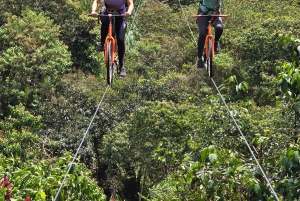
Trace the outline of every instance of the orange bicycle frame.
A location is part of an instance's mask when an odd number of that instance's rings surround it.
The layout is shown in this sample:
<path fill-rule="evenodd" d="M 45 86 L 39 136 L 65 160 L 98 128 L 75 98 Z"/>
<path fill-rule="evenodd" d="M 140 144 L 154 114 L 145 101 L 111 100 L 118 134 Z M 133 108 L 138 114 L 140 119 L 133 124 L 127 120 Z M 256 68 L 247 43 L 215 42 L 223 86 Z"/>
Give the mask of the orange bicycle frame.
<path fill-rule="evenodd" d="M 116 42 L 113 36 L 113 29 L 112 18 L 112 14 L 108 14 L 109 22 L 108 34 L 105 40 L 104 55 L 104 60 L 106 64 L 107 61 L 106 60 L 107 56 L 106 58 L 107 52 L 106 53 L 107 47 L 107 45 L 110 40 L 111 42 L 111 49 L 112 47 L 111 52 L 112 60 L 113 62 L 115 57 L 114 53 L 115 55 L 116 46 Z"/>
<path fill-rule="evenodd" d="M 214 57 L 214 38 L 211 32 L 212 26 L 211 21 L 210 21 L 208 26 L 207 29 L 207 34 L 205 40 L 205 48 L 206 52 L 205 53 L 207 58 L 209 54 L 209 41 L 211 38 L 212 42 L 212 57 Z"/>

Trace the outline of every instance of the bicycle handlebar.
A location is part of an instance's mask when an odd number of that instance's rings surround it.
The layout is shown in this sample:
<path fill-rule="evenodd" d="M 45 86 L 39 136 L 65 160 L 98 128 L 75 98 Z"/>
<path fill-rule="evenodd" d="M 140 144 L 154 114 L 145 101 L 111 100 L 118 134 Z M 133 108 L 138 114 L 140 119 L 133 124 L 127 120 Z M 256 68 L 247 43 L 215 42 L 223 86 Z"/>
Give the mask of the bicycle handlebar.
<path fill-rule="evenodd" d="M 100 17 L 98 16 L 105 17 L 123 17 L 126 15 L 122 14 L 106 14 L 108 15 L 97 14 L 99 13 L 91 14 L 92 13 L 88 14 L 88 16 L 93 17 Z"/>
<path fill-rule="evenodd" d="M 191 16 L 194 18 L 205 17 L 221 17 L 225 18 L 229 16 L 227 15 L 217 15 L 211 14 L 213 15 L 195 15 Z"/>

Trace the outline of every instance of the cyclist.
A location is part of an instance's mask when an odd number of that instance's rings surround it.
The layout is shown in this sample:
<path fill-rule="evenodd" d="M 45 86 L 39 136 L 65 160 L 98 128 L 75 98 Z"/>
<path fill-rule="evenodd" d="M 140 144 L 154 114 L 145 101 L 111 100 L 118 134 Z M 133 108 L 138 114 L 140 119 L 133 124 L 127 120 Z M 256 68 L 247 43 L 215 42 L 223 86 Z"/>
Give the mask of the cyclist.
<path fill-rule="evenodd" d="M 203 52 L 207 30 L 208 22 L 210 19 L 210 17 L 199 17 L 201 18 L 197 18 L 197 23 L 199 31 L 198 44 L 198 59 L 197 66 L 198 68 L 202 68 L 204 67 L 204 63 L 202 59 Z M 200 0 L 200 5 L 198 11 L 198 15 L 219 14 L 220 14 L 220 10 L 221 2 L 223 0 Z M 218 17 L 215 17 L 213 24 L 215 31 L 215 40 L 214 49 L 216 53 L 220 52 L 221 50 L 219 42 L 221 36 L 223 32 L 222 18 Z"/>
<path fill-rule="evenodd" d="M 118 53 L 120 68 L 120 76 L 125 76 L 126 72 L 124 67 L 125 45 L 125 41 L 126 23 L 125 18 L 131 16 L 132 12 L 134 8 L 133 0 L 104 0 L 105 5 L 101 9 L 101 14 L 106 15 L 107 15 L 108 11 L 113 11 L 118 13 L 119 14 L 123 14 L 123 16 L 117 17 L 115 19 L 115 27 L 118 49 Z M 104 43 L 108 32 L 109 22 L 108 17 L 101 17 L 101 15 L 100 14 L 101 26 L 101 40 L 100 44 L 97 49 L 100 51 L 104 51 Z M 94 17 L 98 17 L 98 13 L 96 11 L 101 1 L 102 0 L 94 0 L 93 4 L 92 5 L 92 11 L 90 15 Z"/>

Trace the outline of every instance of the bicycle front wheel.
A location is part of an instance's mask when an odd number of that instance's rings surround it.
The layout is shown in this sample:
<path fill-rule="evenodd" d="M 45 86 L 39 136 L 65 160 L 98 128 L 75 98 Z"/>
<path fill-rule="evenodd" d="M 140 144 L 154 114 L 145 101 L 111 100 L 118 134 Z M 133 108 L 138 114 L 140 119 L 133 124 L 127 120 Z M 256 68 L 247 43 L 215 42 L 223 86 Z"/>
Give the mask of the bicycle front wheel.
<path fill-rule="evenodd" d="M 114 70 L 113 66 L 112 55 L 112 46 L 111 41 L 108 41 L 106 47 L 106 61 L 107 77 L 107 84 L 110 85 L 112 83 Z"/>
<path fill-rule="evenodd" d="M 207 51 L 208 53 L 206 59 L 207 70 L 208 72 L 209 77 L 213 77 L 212 61 L 213 57 L 213 41 L 212 39 L 208 39 L 208 51 Z"/>

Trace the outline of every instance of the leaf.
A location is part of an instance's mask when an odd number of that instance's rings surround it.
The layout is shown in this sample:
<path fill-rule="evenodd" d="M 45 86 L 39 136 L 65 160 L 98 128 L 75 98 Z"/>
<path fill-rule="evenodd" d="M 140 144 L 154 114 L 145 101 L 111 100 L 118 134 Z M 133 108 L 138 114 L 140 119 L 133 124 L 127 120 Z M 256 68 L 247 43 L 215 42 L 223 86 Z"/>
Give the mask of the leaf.
<path fill-rule="evenodd" d="M 234 76 L 230 76 L 227 80 L 228 83 L 237 83 L 236 75 L 232 75 Z"/>
<path fill-rule="evenodd" d="M 208 148 L 204 148 L 201 153 L 201 157 L 202 161 L 205 161 L 207 157 L 209 154 L 209 149 Z"/>
<path fill-rule="evenodd" d="M 259 195 L 261 190 L 261 188 L 259 184 L 255 184 L 253 188 L 256 194 Z"/>
<path fill-rule="evenodd" d="M 243 91 L 247 91 L 248 89 L 248 83 L 246 82 L 242 82 L 242 89 Z"/>
<path fill-rule="evenodd" d="M 226 169 L 226 174 L 229 175 L 233 176 L 234 174 L 234 170 L 230 167 Z"/>
<path fill-rule="evenodd" d="M 39 191 L 39 194 L 43 200 L 46 200 L 46 196 L 45 192 L 41 191 Z"/>
<path fill-rule="evenodd" d="M 300 102 L 296 103 L 294 106 L 293 104 L 293 109 L 294 111 L 298 111 L 300 108 Z"/>
<path fill-rule="evenodd" d="M 294 83 L 298 84 L 300 79 L 299 72 L 295 72 L 297 73 L 294 73 L 291 81 L 291 84 L 295 84 Z"/>
<path fill-rule="evenodd" d="M 248 167 L 244 165 L 242 165 L 238 167 L 237 166 L 236 171 L 241 172 L 248 170 Z"/>
<path fill-rule="evenodd" d="M 211 154 L 209 154 L 209 159 L 212 163 L 216 161 L 218 157 L 217 154 L 213 153 Z"/>
<path fill-rule="evenodd" d="M 288 164 L 288 159 L 285 155 L 282 159 L 282 164 L 283 164 L 286 169 Z"/>
<path fill-rule="evenodd" d="M 293 151 L 292 149 L 288 151 L 287 156 L 289 158 L 291 158 L 294 154 L 294 149 Z"/>

